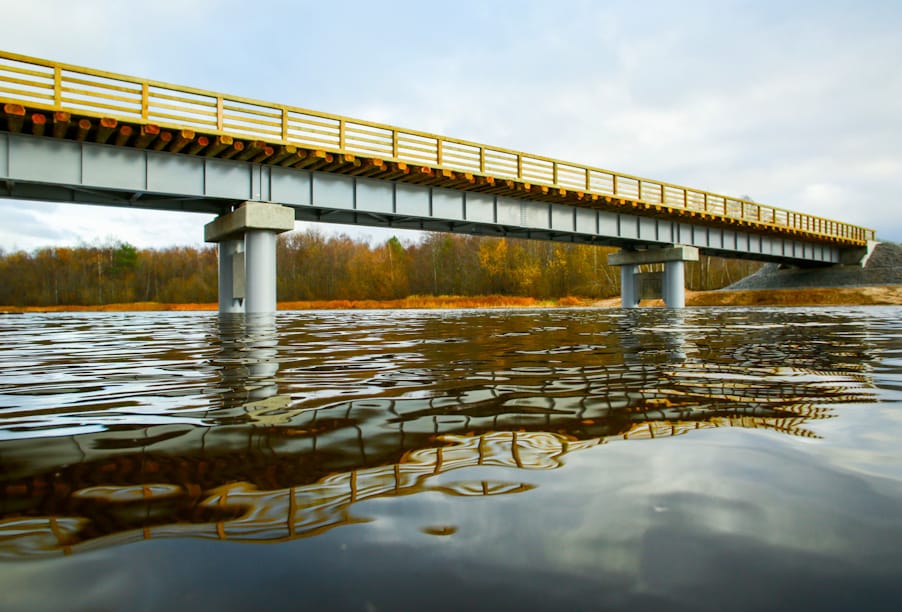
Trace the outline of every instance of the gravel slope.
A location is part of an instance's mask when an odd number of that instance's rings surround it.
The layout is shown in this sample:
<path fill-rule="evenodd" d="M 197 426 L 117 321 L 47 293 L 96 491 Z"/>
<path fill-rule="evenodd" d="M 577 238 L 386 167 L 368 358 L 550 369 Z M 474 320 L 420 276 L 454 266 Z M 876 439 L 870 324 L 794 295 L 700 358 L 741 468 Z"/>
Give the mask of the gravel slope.
<path fill-rule="evenodd" d="M 879 243 L 864 268 L 856 266 L 835 266 L 823 268 L 803 269 L 780 269 L 777 264 L 767 264 L 757 272 L 722 290 L 727 291 L 769 289 L 788 289 L 804 287 L 849 287 L 902 285 L 902 245 L 894 243 Z"/>

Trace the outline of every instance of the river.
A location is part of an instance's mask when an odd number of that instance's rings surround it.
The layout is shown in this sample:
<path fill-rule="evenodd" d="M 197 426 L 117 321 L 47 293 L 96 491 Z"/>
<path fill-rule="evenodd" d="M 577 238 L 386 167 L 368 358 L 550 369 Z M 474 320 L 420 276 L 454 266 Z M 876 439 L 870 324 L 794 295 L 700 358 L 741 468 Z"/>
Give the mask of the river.
<path fill-rule="evenodd" d="M 249 609 L 383 610 L 462 609 L 632 610 L 897 609 L 902 597 L 902 308 L 898 307 L 856 308 L 279 312 L 275 319 L 220 318 L 214 313 L 89 313 L 0 315 L 0 608 L 7 610 L 154 610 Z"/>

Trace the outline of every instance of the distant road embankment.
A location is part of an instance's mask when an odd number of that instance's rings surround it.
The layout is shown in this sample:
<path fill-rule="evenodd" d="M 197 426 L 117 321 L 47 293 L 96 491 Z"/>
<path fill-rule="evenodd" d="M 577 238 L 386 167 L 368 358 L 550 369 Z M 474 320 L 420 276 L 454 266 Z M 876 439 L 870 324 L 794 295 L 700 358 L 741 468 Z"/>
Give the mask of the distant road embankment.
<path fill-rule="evenodd" d="M 776 264 L 767 264 L 756 272 L 727 287 L 721 291 L 754 290 L 770 290 L 812 288 L 863 287 L 902 286 L 902 245 L 886 242 L 877 245 L 866 262 L 865 266 L 835 266 L 816 268 L 782 268 Z"/>

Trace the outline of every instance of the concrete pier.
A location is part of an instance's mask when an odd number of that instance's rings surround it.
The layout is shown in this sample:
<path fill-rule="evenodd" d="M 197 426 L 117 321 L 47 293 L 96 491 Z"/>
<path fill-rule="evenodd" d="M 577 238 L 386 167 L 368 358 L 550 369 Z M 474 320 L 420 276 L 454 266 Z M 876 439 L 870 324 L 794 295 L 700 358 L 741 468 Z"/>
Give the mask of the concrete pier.
<path fill-rule="evenodd" d="M 624 264 L 620 266 L 621 282 L 621 308 L 633 308 L 638 307 L 640 301 L 638 280 L 637 276 L 638 272 L 638 265 L 630 264 Z"/>
<path fill-rule="evenodd" d="M 224 314 L 245 313 L 259 314 L 274 313 L 276 309 L 276 235 L 294 228 L 294 211 L 289 207 L 273 204 L 248 201 L 232 211 L 217 218 L 205 226 L 205 241 L 219 244 L 219 311 Z"/>
<path fill-rule="evenodd" d="M 685 279 L 684 262 L 689 261 L 698 261 L 698 249 L 691 246 L 675 245 L 670 247 L 637 251 L 623 250 L 608 256 L 608 265 L 621 266 L 621 303 L 623 308 L 634 308 L 640 304 L 638 266 L 663 263 L 665 267 L 664 271 L 662 297 L 669 308 L 681 308 L 685 306 Z"/>

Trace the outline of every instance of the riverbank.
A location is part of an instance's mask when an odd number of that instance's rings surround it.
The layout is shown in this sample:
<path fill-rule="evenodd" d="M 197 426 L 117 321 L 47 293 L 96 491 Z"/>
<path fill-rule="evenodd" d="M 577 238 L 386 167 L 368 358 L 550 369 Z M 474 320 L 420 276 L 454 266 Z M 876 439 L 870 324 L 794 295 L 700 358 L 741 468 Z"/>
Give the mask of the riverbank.
<path fill-rule="evenodd" d="M 860 287 L 820 288 L 687 292 L 687 306 L 802 306 L 835 305 L 902 305 L 902 285 Z M 279 310 L 358 310 L 524 308 L 586 307 L 615 308 L 620 306 L 620 297 L 615 297 L 599 300 L 575 297 L 567 297 L 551 300 L 512 296 L 413 296 L 396 300 L 344 300 L 279 302 Z M 168 304 L 152 302 L 138 302 L 89 306 L 0 306 L 0 314 L 11 314 L 34 312 L 127 312 L 150 311 L 216 311 L 217 303 L 183 304 Z M 663 307 L 661 300 L 642 301 L 642 307 Z"/>
<path fill-rule="evenodd" d="M 387 310 L 410 309 L 464 309 L 487 308 L 525 308 L 548 307 L 588 306 L 594 303 L 590 299 L 567 297 L 555 300 L 541 300 L 530 297 L 490 295 L 486 296 L 411 296 L 406 298 L 393 300 L 328 300 L 306 301 L 283 301 L 278 303 L 278 310 L 363 310 L 376 309 Z M 0 306 L 0 313 L 49 312 L 116 312 L 151 311 L 215 311 L 219 306 L 215 303 L 172 304 L 152 302 L 137 302 L 134 303 L 111 304 L 88 306 Z"/>
<path fill-rule="evenodd" d="M 686 305 L 692 307 L 735 306 L 840 306 L 869 305 L 902 305 L 902 285 L 878 286 L 823 288 L 777 289 L 755 290 L 723 290 L 698 292 L 686 291 Z M 595 301 L 592 305 L 598 307 L 620 307 L 620 297 Z M 664 306 L 663 300 L 646 300 L 640 304 L 644 307 Z"/>

